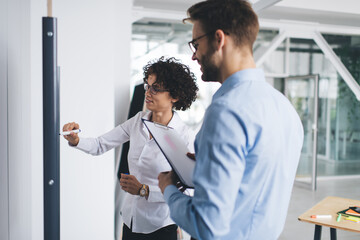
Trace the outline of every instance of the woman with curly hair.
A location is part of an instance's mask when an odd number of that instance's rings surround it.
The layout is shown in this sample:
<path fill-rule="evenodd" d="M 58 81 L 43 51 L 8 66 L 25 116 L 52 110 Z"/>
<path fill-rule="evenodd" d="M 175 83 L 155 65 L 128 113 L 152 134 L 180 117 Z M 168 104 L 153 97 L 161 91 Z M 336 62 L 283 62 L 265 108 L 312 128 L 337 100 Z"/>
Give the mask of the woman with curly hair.
<path fill-rule="evenodd" d="M 145 100 L 146 108 L 150 111 L 137 113 L 134 117 L 121 124 L 112 130 L 97 138 L 80 138 L 76 132 L 64 137 L 71 146 L 93 155 L 99 155 L 130 140 L 130 146 L 128 155 L 129 175 L 121 174 L 120 185 L 126 193 L 121 213 L 123 220 L 123 240 L 135 239 L 162 240 L 177 240 L 177 227 L 170 217 L 169 209 L 158 186 L 158 178 L 159 173 L 172 170 L 170 166 L 141 120 L 144 119 L 150 120 L 173 128 L 182 136 L 184 141 L 192 148 L 189 130 L 174 110 L 187 110 L 195 100 L 198 89 L 195 76 L 186 65 L 180 63 L 174 58 L 167 59 L 163 57 L 156 61 L 148 63 L 144 68 L 144 76 Z M 63 125 L 63 131 L 79 129 L 79 124 L 73 122 Z"/>

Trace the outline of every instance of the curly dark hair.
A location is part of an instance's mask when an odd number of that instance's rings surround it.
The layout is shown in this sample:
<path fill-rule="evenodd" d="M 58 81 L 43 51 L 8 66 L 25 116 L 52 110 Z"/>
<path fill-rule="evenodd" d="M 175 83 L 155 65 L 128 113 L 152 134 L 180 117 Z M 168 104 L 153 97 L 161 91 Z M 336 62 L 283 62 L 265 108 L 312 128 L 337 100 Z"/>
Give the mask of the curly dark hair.
<path fill-rule="evenodd" d="M 179 100 L 173 104 L 173 108 L 177 110 L 184 110 L 188 109 L 195 100 L 197 94 L 198 88 L 196 84 L 196 79 L 195 75 L 191 72 L 188 66 L 183 64 L 178 60 L 173 57 L 165 59 L 165 57 L 162 57 L 157 60 L 151 61 L 143 68 L 144 72 L 144 77 L 143 79 L 146 84 L 149 76 L 153 74 L 156 75 L 156 84 L 168 90 L 171 97 Z"/>

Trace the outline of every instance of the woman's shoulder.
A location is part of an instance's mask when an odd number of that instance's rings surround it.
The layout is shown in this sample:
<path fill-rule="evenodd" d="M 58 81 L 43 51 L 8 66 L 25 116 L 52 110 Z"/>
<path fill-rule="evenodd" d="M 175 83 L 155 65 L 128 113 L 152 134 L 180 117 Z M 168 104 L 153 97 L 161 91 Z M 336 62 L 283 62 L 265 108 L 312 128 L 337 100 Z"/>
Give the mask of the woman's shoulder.
<path fill-rule="evenodd" d="M 195 139 L 195 131 L 186 124 L 175 111 L 174 114 L 174 118 L 176 119 L 175 123 L 173 127 L 185 142 L 190 152 L 194 152 L 194 147 L 193 143 Z"/>
<path fill-rule="evenodd" d="M 141 121 L 141 119 L 148 119 L 148 118 L 150 114 L 150 112 L 144 111 L 139 111 L 139 112 L 134 115 L 134 116 L 129 119 L 130 120 L 134 120 Z"/>
<path fill-rule="evenodd" d="M 175 129 L 175 130 L 181 134 L 190 135 L 192 135 L 192 130 L 181 118 L 177 112 L 174 112 L 173 118 L 171 122 L 169 123 L 169 127 L 171 127 Z"/>
<path fill-rule="evenodd" d="M 170 127 L 177 129 L 183 128 L 186 129 L 187 127 L 187 126 L 176 111 L 174 111 L 173 114 L 173 116 L 171 120 L 168 125 Z"/>
<path fill-rule="evenodd" d="M 120 125 L 124 127 L 127 126 L 131 125 L 132 126 L 136 125 L 137 123 L 141 123 L 142 121 L 142 119 L 148 119 L 149 112 L 144 111 L 140 111 L 132 117 L 127 120 L 123 123 Z"/>

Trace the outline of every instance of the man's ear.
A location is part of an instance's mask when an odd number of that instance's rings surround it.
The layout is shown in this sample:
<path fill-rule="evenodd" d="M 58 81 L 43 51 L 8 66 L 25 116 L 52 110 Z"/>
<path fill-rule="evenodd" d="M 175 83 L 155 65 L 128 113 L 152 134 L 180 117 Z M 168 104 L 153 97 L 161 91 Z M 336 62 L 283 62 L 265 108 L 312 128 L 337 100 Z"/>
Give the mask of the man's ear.
<path fill-rule="evenodd" d="M 224 46 L 225 42 L 226 38 L 225 40 L 225 32 L 224 34 L 223 30 L 219 29 L 215 32 L 215 46 L 216 50 L 218 50 L 222 48 Z"/>

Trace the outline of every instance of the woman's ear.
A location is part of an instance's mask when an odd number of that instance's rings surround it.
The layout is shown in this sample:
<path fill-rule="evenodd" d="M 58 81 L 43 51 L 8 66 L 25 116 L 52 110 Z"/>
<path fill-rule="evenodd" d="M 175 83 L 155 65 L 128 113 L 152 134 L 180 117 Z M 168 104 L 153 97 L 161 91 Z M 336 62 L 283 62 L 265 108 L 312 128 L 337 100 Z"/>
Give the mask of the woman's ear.
<path fill-rule="evenodd" d="M 172 99 L 171 101 L 173 104 L 177 102 L 179 100 L 177 99 Z"/>

